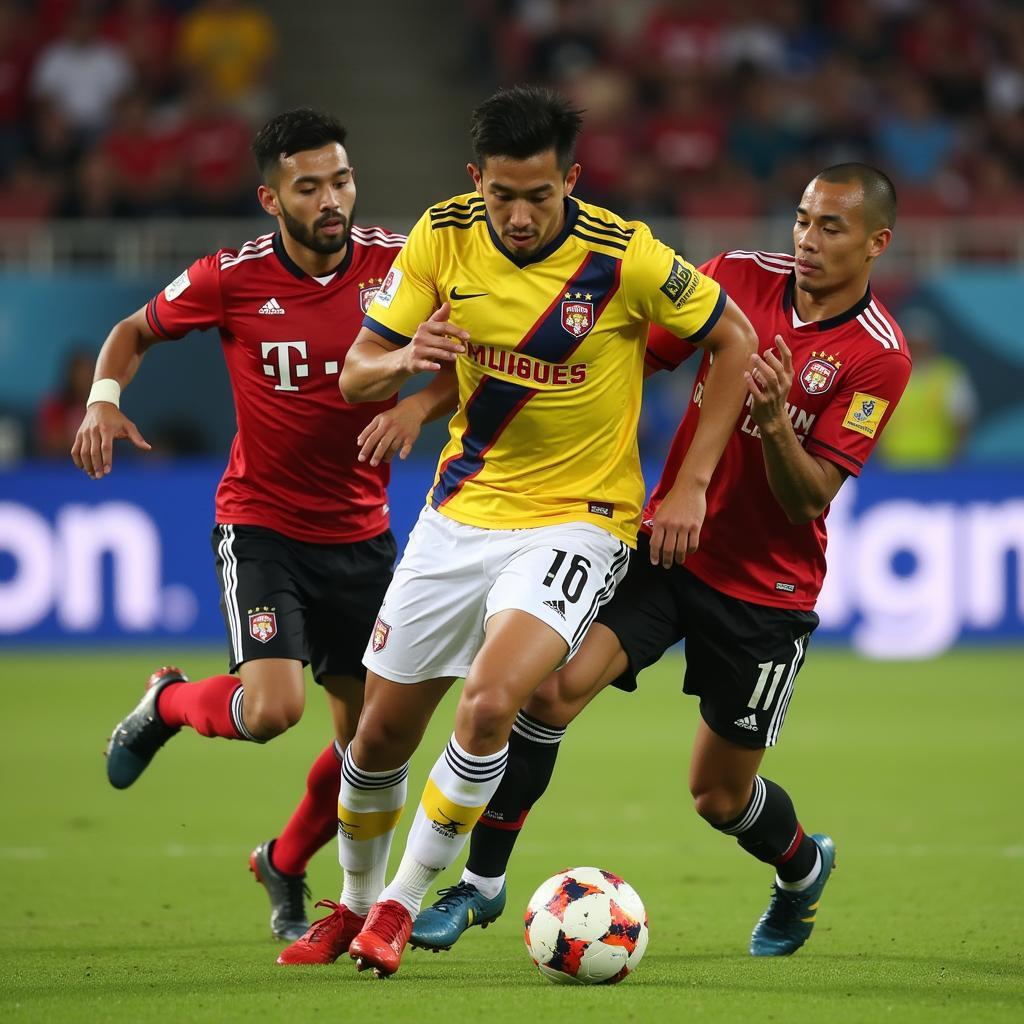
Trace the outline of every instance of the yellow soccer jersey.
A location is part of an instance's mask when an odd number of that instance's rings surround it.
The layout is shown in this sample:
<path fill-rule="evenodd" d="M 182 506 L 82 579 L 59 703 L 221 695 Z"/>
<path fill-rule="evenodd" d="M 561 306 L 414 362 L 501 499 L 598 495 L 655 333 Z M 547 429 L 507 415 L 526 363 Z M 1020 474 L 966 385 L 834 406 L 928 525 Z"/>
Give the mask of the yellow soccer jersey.
<path fill-rule="evenodd" d="M 668 247 L 653 238 L 647 226 L 569 197 L 563 231 L 529 261 L 517 263 L 505 249 L 487 218 L 483 198 L 473 192 L 430 208 L 415 226 L 368 311 L 364 325 L 394 343 L 405 344 L 445 299 L 452 302 L 451 320 L 471 333 L 467 352 L 456 359 L 460 403 L 427 500 L 437 510 L 461 523 L 499 529 L 546 526 L 564 522 L 592 522 L 634 546 L 644 494 L 635 434 L 641 401 L 644 347 L 651 320 L 682 337 L 697 341 L 711 329 L 723 310 L 726 297 L 716 282 L 703 276 Z"/>

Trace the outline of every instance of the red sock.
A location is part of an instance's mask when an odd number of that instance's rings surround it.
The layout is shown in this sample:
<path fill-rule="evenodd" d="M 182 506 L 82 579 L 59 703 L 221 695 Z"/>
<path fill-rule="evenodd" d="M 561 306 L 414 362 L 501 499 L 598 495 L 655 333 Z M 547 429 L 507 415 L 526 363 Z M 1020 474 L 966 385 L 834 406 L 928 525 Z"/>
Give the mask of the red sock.
<path fill-rule="evenodd" d="M 170 684 L 161 691 L 157 703 L 157 712 L 166 724 L 173 727 L 187 726 L 204 736 L 234 739 L 252 739 L 246 733 L 241 719 L 243 688 L 238 677 L 225 675 L 194 682 Z"/>
<path fill-rule="evenodd" d="M 311 857 L 337 834 L 338 804 L 340 781 L 341 758 L 336 743 L 331 743 L 315 760 L 308 775 L 306 792 L 272 848 L 272 862 L 279 871 L 293 875 L 303 874 Z"/>

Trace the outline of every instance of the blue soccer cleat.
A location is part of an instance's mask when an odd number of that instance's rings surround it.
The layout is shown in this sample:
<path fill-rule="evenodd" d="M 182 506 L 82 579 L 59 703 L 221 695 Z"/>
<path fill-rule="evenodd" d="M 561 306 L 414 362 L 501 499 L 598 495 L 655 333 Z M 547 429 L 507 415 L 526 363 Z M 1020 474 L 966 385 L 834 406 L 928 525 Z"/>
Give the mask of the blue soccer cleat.
<path fill-rule="evenodd" d="M 505 884 L 494 898 L 487 898 L 471 883 L 461 881 L 454 886 L 439 890 L 437 902 L 419 913 L 415 921 L 409 942 L 412 946 L 435 951 L 448 950 L 467 929 L 475 925 L 485 928 L 500 916 L 506 905 L 506 889 Z"/>
<path fill-rule="evenodd" d="M 749 950 L 751 955 L 760 957 L 792 955 L 809 939 L 813 929 L 821 895 L 835 865 L 835 848 L 833 840 L 827 835 L 815 834 L 810 836 L 819 849 L 821 864 L 820 875 L 807 889 L 797 892 L 784 890 L 773 882 L 773 893 L 768 907 L 752 933 Z"/>
<path fill-rule="evenodd" d="M 177 667 L 165 666 L 152 674 L 147 683 L 146 691 L 137 706 L 115 727 L 106 751 L 106 763 L 108 779 L 115 788 L 124 789 L 132 785 L 145 769 L 160 748 L 180 730 L 166 725 L 157 712 L 157 700 L 160 692 L 171 683 L 186 682 L 187 678 Z"/>

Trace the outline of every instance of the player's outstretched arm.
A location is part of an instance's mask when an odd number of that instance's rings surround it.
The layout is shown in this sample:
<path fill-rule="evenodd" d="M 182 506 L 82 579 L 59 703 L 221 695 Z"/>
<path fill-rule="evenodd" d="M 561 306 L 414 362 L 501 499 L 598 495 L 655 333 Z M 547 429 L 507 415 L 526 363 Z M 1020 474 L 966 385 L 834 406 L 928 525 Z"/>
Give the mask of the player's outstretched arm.
<path fill-rule="evenodd" d="M 696 551 L 706 510 L 706 489 L 747 398 L 744 371 L 751 356 L 757 349 L 757 337 L 745 315 L 733 301 L 728 298 L 721 317 L 699 346 L 714 355 L 705 381 L 698 426 L 672 486 L 660 505 L 653 522 L 650 547 L 652 563 L 668 568 L 674 563 L 683 564 L 687 554 Z"/>
<path fill-rule="evenodd" d="M 140 450 L 150 450 L 151 446 L 143 437 L 133 422 L 122 413 L 116 403 L 120 393 L 133 378 L 145 353 L 152 344 L 161 340 L 150 328 L 143 308 L 120 322 L 112 329 L 99 353 L 94 374 L 94 382 L 105 381 L 114 382 L 105 386 L 106 398 L 90 401 L 71 450 L 72 462 L 93 479 L 100 479 L 112 470 L 113 440 L 128 439 Z"/>
<path fill-rule="evenodd" d="M 409 378 L 420 372 L 437 372 L 444 365 L 453 363 L 459 354 L 465 351 L 464 343 L 469 341 L 469 332 L 448 321 L 451 303 L 445 302 L 428 320 L 420 324 L 407 345 L 399 346 L 366 327 L 362 328 L 349 350 L 339 378 L 339 387 L 345 400 L 350 403 L 384 400 L 394 395 Z"/>
<path fill-rule="evenodd" d="M 397 453 L 403 461 L 410 453 L 424 423 L 432 421 L 454 410 L 458 403 L 458 384 L 453 367 L 443 368 L 425 388 L 401 400 L 394 408 L 378 414 L 363 430 L 357 439 L 360 449 L 358 459 L 362 462 L 368 461 L 372 467 L 389 460 Z"/>
<path fill-rule="evenodd" d="M 775 342 L 777 352 L 768 349 L 763 356 L 756 353 L 750 357 L 749 366 L 744 375 L 751 398 L 751 414 L 761 433 L 763 454 L 769 486 L 791 523 L 800 524 L 815 520 L 834 499 L 845 477 L 836 464 L 812 455 L 803 448 L 793 428 L 786 405 L 793 378 L 791 353 L 781 336 L 776 335 Z"/>

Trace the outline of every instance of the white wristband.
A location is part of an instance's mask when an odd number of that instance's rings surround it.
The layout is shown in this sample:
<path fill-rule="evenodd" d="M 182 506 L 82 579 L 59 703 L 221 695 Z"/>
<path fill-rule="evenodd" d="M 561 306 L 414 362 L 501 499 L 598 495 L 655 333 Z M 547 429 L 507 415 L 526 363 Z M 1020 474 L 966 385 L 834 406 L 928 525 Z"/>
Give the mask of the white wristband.
<path fill-rule="evenodd" d="M 87 406 L 100 402 L 108 402 L 119 408 L 119 401 L 121 389 L 117 380 L 110 378 L 104 378 L 94 382 L 87 400 Z"/>

